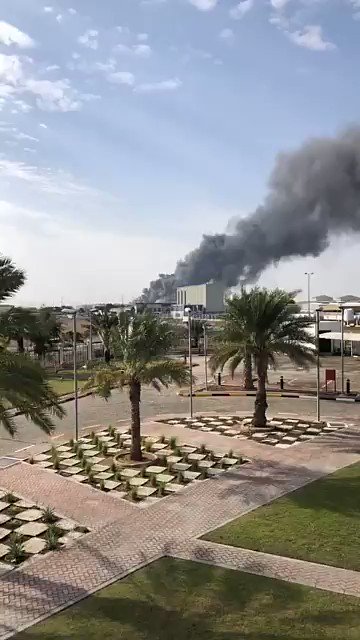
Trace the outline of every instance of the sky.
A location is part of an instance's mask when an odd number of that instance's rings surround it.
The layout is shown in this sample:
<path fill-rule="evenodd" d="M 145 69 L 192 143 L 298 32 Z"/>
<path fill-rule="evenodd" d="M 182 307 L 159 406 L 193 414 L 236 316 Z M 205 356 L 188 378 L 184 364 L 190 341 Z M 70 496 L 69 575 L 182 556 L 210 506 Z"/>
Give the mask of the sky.
<path fill-rule="evenodd" d="M 160 272 L 173 272 L 176 262 L 199 243 L 203 233 L 223 232 L 235 218 L 251 212 L 263 200 L 274 161 L 278 152 L 293 149 L 312 136 L 332 135 L 359 121 L 360 99 L 358 64 L 360 53 L 360 0 L 106 0 L 61 0 L 47 3 L 39 0 L 1 0 L 0 15 L 0 252 L 11 257 L 27 274 L 27 283 L 13 300 L 24 305 L 91 303 L 132 299 Z M 321 258 L 298 259 L 268 268 L 259 283 L 293 289 L 306 288 L 306 272 L 314 272 L 312 294 L 360 294 L 356 268 L 360 239 L 336 237 Z"/>

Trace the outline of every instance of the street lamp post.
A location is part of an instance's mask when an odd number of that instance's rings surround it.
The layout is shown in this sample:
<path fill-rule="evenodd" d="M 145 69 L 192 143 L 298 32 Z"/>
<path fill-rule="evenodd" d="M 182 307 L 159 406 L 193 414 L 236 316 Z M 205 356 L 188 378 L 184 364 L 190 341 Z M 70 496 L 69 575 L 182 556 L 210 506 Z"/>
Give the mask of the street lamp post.
<path fill-rule="evenodd" d="M 79 435 L 78 405 L 78 388 L 77 365 L 77 313 L 76 309 L 67 309 L 63 311 L 67 314 L 67 318 L 72 318 L 73 322 L 73 369 L 74 391 L 74 401 L 75 423 L 75 438 L 77 442 Z"/>
<path fill-rule="evenodd" d="M 78 411 L 78 389 L 77 366 L 77 314 L 75 309 L 73 316 L 73 360 L 74 370 L 73 368 L 74 374 L 74 397 L 75 419 L 75 440 L 77 441 L 79 437 Z"/>
<path fill-rule="evenodd" d="M 188 320 L 188 345 L 189 359 L 190 381 L 190 417 L 193 418 L 193 387 L 192 364 L 192 341 L 191 320 L 191 316 L 192 310 L 188 307 L 184 310 L 187 314 Z"/>
<path fill-rule="evenodd" d="M 341 391 L 343 395 L 345 390 L 344 383 L 344 307 L 341 307 Z"/>
<path fill-rule="evenodd" d="M 320 311 L 318 308 L 316 311 L 316 338 L 317 360 L 317 421 L 320 422 Z"/>
<path fill-rule="evenodd" d="M 205 378 L 205 386 L 206 392 L 208 389 L 208 379 L 207 360 L 207 331 L 206 324 L 205 322 L 203 326 L 204 340 L 204 358 Z"/>
<path fill-rule="evenodd" d="M 88 357 L 88 361 L 92 362 L 93 354 L 93 338 L 92 319 L 92 312 L 90 309 L 89 314 L 89 324 L 90 322 L 89 329 L 89 346 Z"/>
<path fill-rule="evenodd" d="M 311 316 L 311 276 L 315 274 L 312 272 L 305 272 L 305 274 L 307 277 L 307 283 L 308 309 L 308 314 L 310 318 Z"/>

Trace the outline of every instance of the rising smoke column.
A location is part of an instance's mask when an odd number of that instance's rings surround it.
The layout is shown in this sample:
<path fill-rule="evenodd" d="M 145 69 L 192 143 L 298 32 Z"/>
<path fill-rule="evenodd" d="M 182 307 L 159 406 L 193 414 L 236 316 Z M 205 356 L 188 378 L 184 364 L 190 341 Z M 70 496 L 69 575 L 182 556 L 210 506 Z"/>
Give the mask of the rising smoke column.
<path fill-rule="evenodd" d="M 333 235 L 356 233 L 360 232 L 360 127 L 352 127 L 334 138 L 319 138 L 308 141 L 297 151 L 278 155 L 269 182 L 269 192 L 263 204 L 247 217 L 239 220 L 233 234 L 205 235 L 198 247 L 177 264 L 174 284 L 199 284 L 213 279 L 223 281 L 226 286 L 235 286 L 240 280 L 253 283 L 270 264 L 278 263 L 281 259 L 307 255 L 318 256 L 327 248 Z"/>

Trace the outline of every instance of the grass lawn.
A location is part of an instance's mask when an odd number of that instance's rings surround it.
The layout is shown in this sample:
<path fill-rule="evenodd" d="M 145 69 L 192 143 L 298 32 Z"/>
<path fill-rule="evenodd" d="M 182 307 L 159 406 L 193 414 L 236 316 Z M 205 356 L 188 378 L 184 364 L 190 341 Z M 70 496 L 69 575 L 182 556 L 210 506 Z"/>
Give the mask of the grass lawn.
<path fill-rule="evenodd" d="M 283 582 L 191 562 L 165 558 L 99 592 L 80 603 L 16 636 L 15 640 L 258 640 L 359 640 L 360 616 L 360 600 Z"/>
<path fill-rule="evenodd" d="M 61 395 L 72 393 L 74 389 L 74 383 L 72 379 L 61 379 L 57 377 L 48 378 L 50 383 L 55 392 Z M 80 392 L 82 388 L 86 382 L 84 380 L 78 380 L 78 388 Z"/>
<path fill-rule="evenodd" d="M 357 463 L 275 501 L 208 534 L 204 538 L 214 542 L 312 561 L 360 571 L 360 539 L 359 535 L 360 515 L 360 464 Z"/>

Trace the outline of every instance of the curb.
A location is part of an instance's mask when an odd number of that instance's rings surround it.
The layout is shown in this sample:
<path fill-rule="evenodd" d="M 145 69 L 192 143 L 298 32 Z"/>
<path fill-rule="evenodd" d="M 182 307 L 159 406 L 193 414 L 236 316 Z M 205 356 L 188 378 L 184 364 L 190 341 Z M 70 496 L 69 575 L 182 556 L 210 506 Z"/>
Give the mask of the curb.
<path fill-rule="evenodd" d="M 223 392 L 219 391 L 209 392 L 203 391 L 195 391 L 192 396 L 195 397 L 256 397 L 256 392 L 232 391 Z M 316 398 L 316 394 L 300 393 L 290 393 L 272 392 L 267 392 L 267 397 L 273 397 L 294 399 L 303 398 Z M 360 394 L 354 397 L 338 396 L 328 396 L 320 394 L 320 400 L 333 401 L 347 403 L 360 402 Z M 190 397 L 190 393 L 181 391 L 177 394 L 182 397 Z"/>

